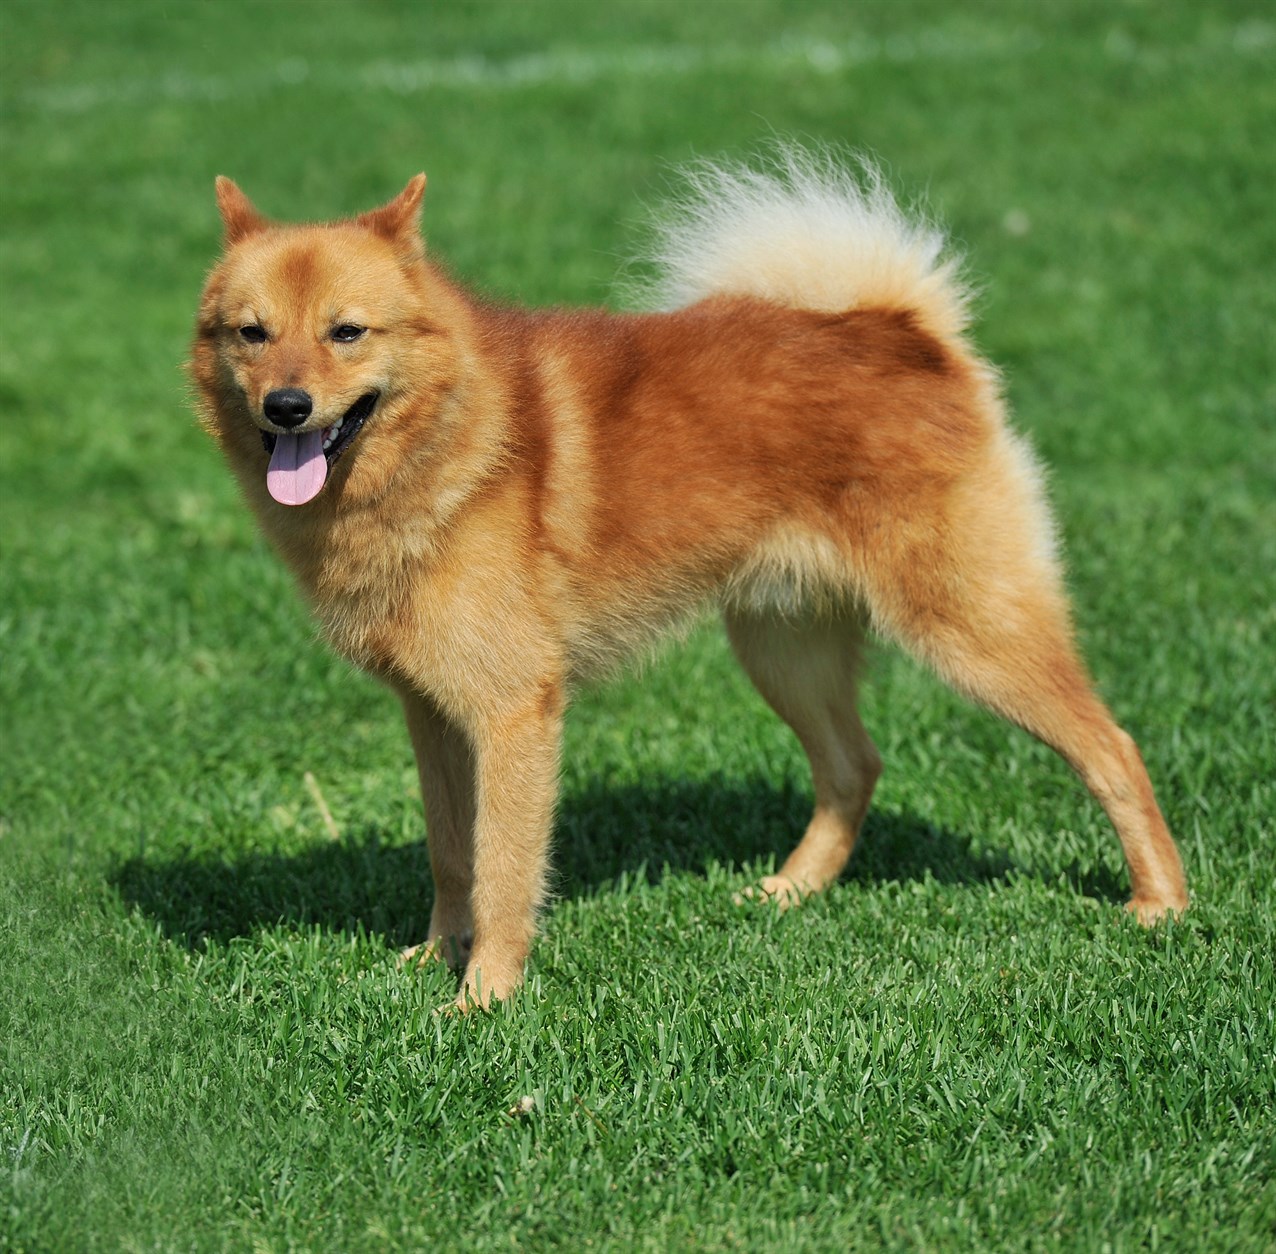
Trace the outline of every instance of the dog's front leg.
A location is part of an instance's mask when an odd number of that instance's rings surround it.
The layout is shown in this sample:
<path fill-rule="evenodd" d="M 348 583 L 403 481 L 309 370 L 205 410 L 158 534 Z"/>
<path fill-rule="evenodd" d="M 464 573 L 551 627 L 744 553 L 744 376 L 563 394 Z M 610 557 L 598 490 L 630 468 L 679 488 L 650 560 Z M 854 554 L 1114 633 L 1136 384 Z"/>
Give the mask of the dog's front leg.
<path fill-rule="evenodd" d="M 473 881 L 475 802 L 475 761 L 467 733 L 443 713 L 432 700 L 409 690 L 400 693 L 417 763 L 426 816 L 429 854 L 434 884 L 434 901 L 426 941 L 403 952 L 403 960 L 441 959 L 456 969 L 468 965 L 473 939 L 471 893 Z"/>
<path fill-rule="evenodd" d="M 472 739 L 475 758 L 477 815 L 474 832 L 474 880 L 471 895 L 474 924 L 474 944 L 457 1003 L 461 1010 L 504 998 L 520 984 L 545 889 L 548 851 L 557 788 L 563 701 L 561 683 L 549 682 L 512 709 L 477 722 Z"/>

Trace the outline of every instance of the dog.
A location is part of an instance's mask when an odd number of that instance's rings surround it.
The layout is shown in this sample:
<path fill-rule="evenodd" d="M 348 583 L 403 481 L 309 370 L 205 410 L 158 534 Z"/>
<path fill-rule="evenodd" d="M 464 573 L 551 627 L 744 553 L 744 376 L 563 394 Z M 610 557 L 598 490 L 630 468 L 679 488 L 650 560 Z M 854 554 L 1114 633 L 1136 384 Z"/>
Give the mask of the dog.
<path fill-rule="evenodd" d="M 1113 822 L 1130 869 L 1130 909 L 1144 925 L 1187 908 L 1185 874 L 1135 744 L 1102 705 L 1078 655 L 1039 468 L 1025 440 L 1008 427 L 996 374 L 968 341 L 969 296 L 940 231 L 902 210 L 874 171 L 790 148 L 764 166 L 702 165 L 656 232 L 656 312 L 511 308 L 473 296 L 427 256 L 419 226 L 424 174 L 382 207 L 333 224 L 273 225 L 228 178 L 215 182 L 225 246 L 202 291 L 190 366 L 201 421 L 222 449 L 266 535 L 287 561 L 334 648 L 387 684 L 401 699 L 420 771 L 435 895 L 426 939 L 406 956 L 463 969 L 457 1007 L 485 1007 L 519 987 L 544 896 L 568 685 L 605 669 L 707 606 L 721 610 L 733 652 L 763 697 L 793 730 L 811 761 L 815 813 L 790 857 L 751 891 L 784 907 L 830 885 L 850 857 L 882 764 L 855 710 L 859 662 L 868 630 L 900 644 L 963 694 L 1037 736 L 1068 761 Z"/>

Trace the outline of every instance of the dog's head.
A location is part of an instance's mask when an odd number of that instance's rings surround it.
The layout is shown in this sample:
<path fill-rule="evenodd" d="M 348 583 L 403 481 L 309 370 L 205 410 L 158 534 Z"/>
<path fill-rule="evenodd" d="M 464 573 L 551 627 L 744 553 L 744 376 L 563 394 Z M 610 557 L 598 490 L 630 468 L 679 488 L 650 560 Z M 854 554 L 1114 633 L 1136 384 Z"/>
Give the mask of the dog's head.
<path fill-rule="evenodd" d="M 328 225 L 280 226 L 267 222 L 233 181 L 219 177 L 215 191 L 225 230 L 223 258 L 210 276 L 201 301 L 193 366 L 195 379 L 218 412 L 215 421 L 259 429 L 267 488 L 274 500 L 286 505 L 303 505 L 320 493 L 338 459 L 355 445 L 364 429 L 408 394 L 416 383 L 403 363 L 412 360 L 408 342 L 432 331 L 422 297 L 423 249 L 418 222 L 426 179 L 420 173 L 388 204 L 350 220 Z"/>

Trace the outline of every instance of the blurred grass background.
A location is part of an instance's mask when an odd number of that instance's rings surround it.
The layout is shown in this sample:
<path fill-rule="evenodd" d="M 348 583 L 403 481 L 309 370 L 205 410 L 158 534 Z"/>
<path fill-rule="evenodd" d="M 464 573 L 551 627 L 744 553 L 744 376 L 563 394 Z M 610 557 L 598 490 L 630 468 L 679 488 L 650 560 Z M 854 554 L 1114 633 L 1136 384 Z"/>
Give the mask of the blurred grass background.
<path fill-rule="evenodd" d="M 1276 438 L 1274 430 L 1276 23 L 1265 3 L 1010 3 L 323 3 L 9 1 L 0 10 L 0 710 L 0 933 L 6 965 L 0 1026 L 0 1247 L 19 1249 L 709 1248 L 1273 1246 L 1273 764 L 1276 759 Z M 735 911 L 730 891 L 784 855 L 809 805 L 801 755 L 733 669 L 713 627 L 634 678 L 582 695 L 571 718 L 557 843 L 558 895 L 518 1003 L 484 1020 L 434 1021 L 447 977 L 396 973 L 392 948 L 421 934 L 430 900 L 414 772 L 393 701 L 326 652 L 190 413 L 182 370 L 196 295 L 219 242 L 211 178 L 226 172 L 279 218 L 338 216 L 385 200 L 424 167 L 428 245 L 482 292 L 530 303 L 611 302 L 672 166 L 698 155 L 748 154 L 777 134 L 867 149 L 949 226 L 984 288 L 977 339 L 1006 372 L 1012 407 L 1049 462 L 1087 656 L 1118 715 L 1140 741 L 1193 882 L 1193 914 L 1149 937 L 1120 918 L 1125 872 L 1104 820 L 1050 754 L 959 701 L 890 651 L 875 657 L 864 714 L 888 766 L 851 872 L 826 898 L 789 917 Z M 314 772 L 342 831 L 331 841 L 302 781 Z M 526 1119 L 505 1112 L 525 1093 L 538 1103 Z"/>

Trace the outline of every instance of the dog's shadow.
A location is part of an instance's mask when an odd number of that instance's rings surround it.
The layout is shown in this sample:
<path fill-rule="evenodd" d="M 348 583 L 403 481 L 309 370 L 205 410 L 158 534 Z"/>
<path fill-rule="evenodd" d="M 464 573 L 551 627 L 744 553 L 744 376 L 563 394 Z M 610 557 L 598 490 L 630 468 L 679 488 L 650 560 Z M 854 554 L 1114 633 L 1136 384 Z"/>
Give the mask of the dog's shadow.
<path fill-rule="evenodd" d="M 369 828 L 340 840 L 320 842 L 301 852 L 251 852 L 231 861 L 204 854 L 159 859 L 143 853 L 119 864 L 110 877 L 124 901 L 156 920 L 167 936 L 191 948 L 250 935 L 264 926 L 316 927 L 376 936 L 395 948 L 424 938 L 433 893 L 425 840 L 405 845 L 384 844 L 379 829 Z M 555 828 L 553 889 L 558 897 L 587 896 L 604 890 L 621 875 L 645 874 L 653 883 L 666 873 L 703 874 L 711 864 L 734 866 L 773 858 L 778 866 L 801 833 L 810 811 L 810 798 L 802 789 L 761 782 L 670 782 L 640 787 L 591 786 L 565 795 Z M 1004 880 L 1016 866 L 1009 857 L 975 852 L 970 840 L 910 815 L 871 811 L 845 880 L 866 883 L 934 879 L 942 883 L 986 884 Z M 1081 892 L 1115 901 L 1121 896 L 1115 877 L 1103 871 L 1081 874 L 1074 868 L 1063 872 Z"/>

